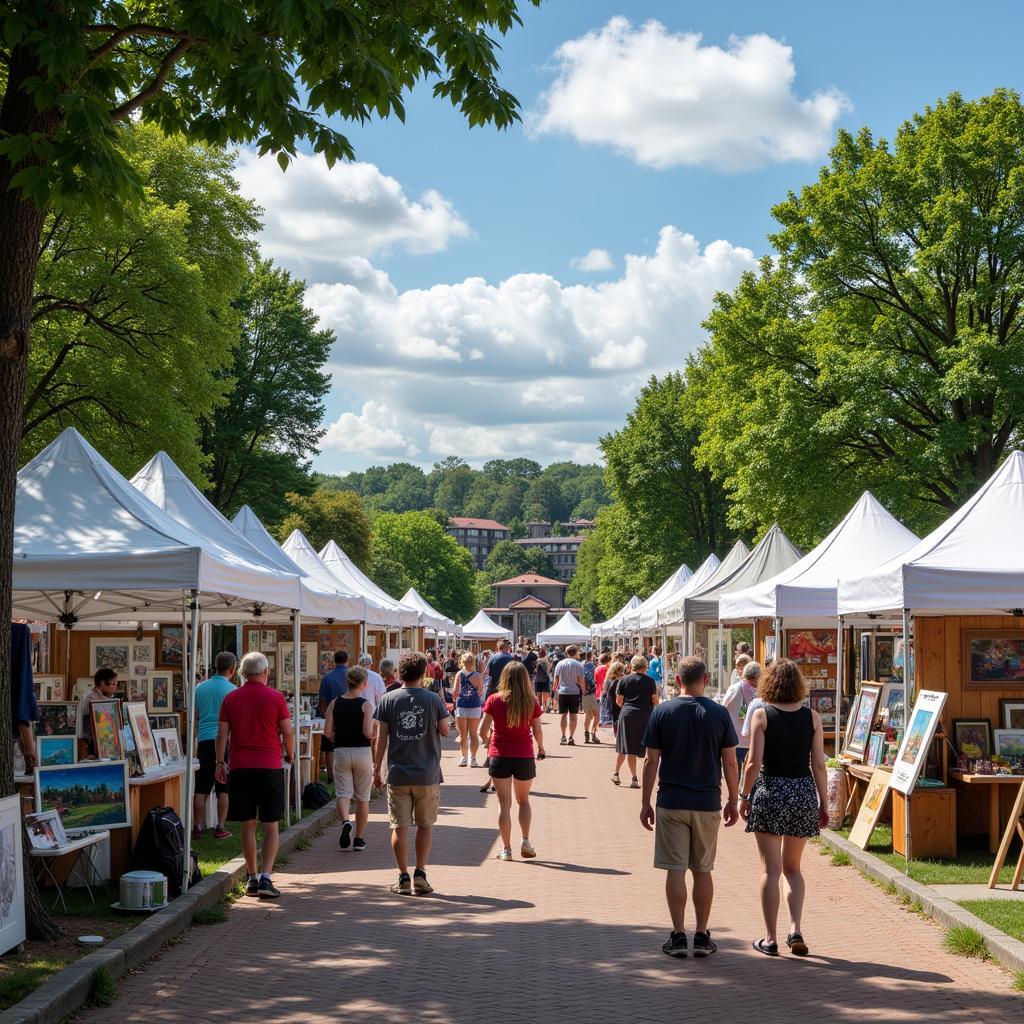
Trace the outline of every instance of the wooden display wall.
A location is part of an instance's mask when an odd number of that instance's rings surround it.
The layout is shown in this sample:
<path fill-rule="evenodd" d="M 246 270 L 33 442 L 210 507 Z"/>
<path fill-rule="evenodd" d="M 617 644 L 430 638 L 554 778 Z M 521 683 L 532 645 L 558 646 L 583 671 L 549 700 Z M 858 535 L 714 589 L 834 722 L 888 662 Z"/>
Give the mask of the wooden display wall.
<path fill-rule="evenodd" d="M 123 630 L 109 631 L 72 630 L 71 635 L 71 647 L 70 670 L 66 675 L 64 693 L 61 699 L 70 700 L 77 679 L 92 676 L 90 640 L 123 637 L 137 638 L 136 630 L 126 626 Z M 67 664 L 67 629 L 51 625 L 51 641 L 50 674 L 65 676 Z M 160 664 L 160 631 L 145 630 L 140 639 L 152 641 L 156 655 L 155 669 L 164 672 L 181 672 L 182 665 Z"/>

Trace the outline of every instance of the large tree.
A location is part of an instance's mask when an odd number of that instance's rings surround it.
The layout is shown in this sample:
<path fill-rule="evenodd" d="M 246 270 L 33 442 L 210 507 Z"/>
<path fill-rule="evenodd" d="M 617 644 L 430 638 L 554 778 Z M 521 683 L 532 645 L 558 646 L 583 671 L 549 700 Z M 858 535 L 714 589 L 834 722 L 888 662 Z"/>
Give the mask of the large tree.
<path fill-rule="evenodd" d="M 211 457 L 209 499 L 229 517 L 247 502 L 264 521 L 279 521 L 285 513 L 284 494 L 312 491 L 308 459 L 318 451 L 324 407 L 323 400 L 330 387 L 330 375 L 323 371 L 334 338 L 333 331 L 317 329 L 317 317 L 305 304 L 305 284 L 269 262 L 256 259 L 236 304 L 241 316 L 241 331 L 230 368 L 223 373 L 231 385 L 230 401 L 221 406 L 204 425 L 202 441 L 204 451 Z"/>
<path fill-rule="evenodd" d="M 505 32 L 518 22 L 517 0 L 354 0 L 254 3 L 241 0 L 80 0 L 28 0 L 0 8 L 0 235 L 5 249 L 0 264 L 0 677 L 0 710 L 10 714 L 10 621 L 14 507 L 36 271 L 47 212 L 88 210 L 97 218 L 143 195 L 143 182 L 124 154 L 125 127 L 140 120 L 212 145 L 253 144 L 263 153 L 275 153 L 283 168 L 303 143 L 332 162 L 355 155 L 346 136 L 330 124 L 404 113 L 403 98 L 419 80 L 434 80 L 434 94 L 458 106 L 471 124 L 510 125 L 518 116 L 518 102 L 497 84 L 496 42 L 488 32 Z M 0 794 L 13 792 L 10 745 L 0 744 Z M 40 902 L 30 897 L 29 922 L 34 934 L 52 935 Z"/>
<path fill-rule="evenodd" d="M 217 373 L 229 361 L 238 318 L 231 305 L 246 275 L 246 254 L 258 225 L 255 206 L 240 196 L 231 174 L 232 158 L 221 150 L 165 135 L 152 125 L 140 124 L 120 134 L 126 158 L 145 188 L 141 203 L 94 218 L 84 210 L 51 210 L 46 218 L 36 276 L 32 318 L 33 339 L 23 411 L 22 461 L 32 457 L 69 424 L 81 430 L 121 472 L 132 473 L 157 450 L 164 448 L 196 482 L 204 482 L 198 423 L 220 403 L 230 384 Z"/>
<path fill-rule="evenodd" d="M 278 539 L 283 543 L 295 529 L 299 529 L 319 552 L 330 540 L 334 540 L 361 570 L 366 572 L 370 565 L 372 532 L 371 521 L 364 508 L 360 496 L 350 491 L 329 491 L 319 490 L 307 495 L 291 493 L 284 495 L 287 513 L 276 529 Z"/>
<path fill-rule="evenodd" d="M 1017 93 L 1001 90 L 971 102 L 954 93 L 901 126 L 892 145 L 863 129 L 855 135 L 842 132 L 819 179 L 774 208 L 776 261 L 744 279 L 732 295 L 720 296 L 707 325 L 713 340 L 690 372 L 702 438 L 700 460 L 724 480 L 736 503 L 736 521 L 759 529 L 776 518 L 805 543 L 826 531 L 864 487 L 870 487 L 918 531 L 930 529 L 962 503 L 1022 439 L 1024 334 L 1024 108 Z"/>
<path fill-rule="evenodd" d="M 520 545 L 511 540 L 504 540 L 497 543 L 489 553 L 485 562 L 484 574 L 489 582 L 493 583 L 527 573 L 535 573 L 550 578 L 554 577 L 555 570 L 549 555 L 538 547 Z"/>

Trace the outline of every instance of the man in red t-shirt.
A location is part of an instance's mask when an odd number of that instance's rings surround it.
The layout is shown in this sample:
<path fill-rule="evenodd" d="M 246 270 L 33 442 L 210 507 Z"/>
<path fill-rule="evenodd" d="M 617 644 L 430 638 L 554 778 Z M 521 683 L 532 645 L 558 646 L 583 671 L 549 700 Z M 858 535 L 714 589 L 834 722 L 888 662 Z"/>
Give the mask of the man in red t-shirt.
<path fill-rule="evenodd" d="M 266 656 L 257 651 L 247 653 L 241 660 L 239 672 L 244 684 L 226 695 L 221 705 L 216 750 L 216 779 L 229 785 L 229 818 L 241 822 L 241 843 L 247 871 L 245 894 L 271 900 L 281 895 L 272 882 L 272 872 L 279 845 L 279 822 L 284 812 L 286 784 L 282 761 L 282 745 L 286 762 L 292 765 L 294 757 L 294 735 L 286 700 L 280 692 L 267 686 L 268 662 Z M 257 874 L 256 819 L 263 825 L 262 874 Z M 230 739 L 230 766 L 224 762 Z"/>

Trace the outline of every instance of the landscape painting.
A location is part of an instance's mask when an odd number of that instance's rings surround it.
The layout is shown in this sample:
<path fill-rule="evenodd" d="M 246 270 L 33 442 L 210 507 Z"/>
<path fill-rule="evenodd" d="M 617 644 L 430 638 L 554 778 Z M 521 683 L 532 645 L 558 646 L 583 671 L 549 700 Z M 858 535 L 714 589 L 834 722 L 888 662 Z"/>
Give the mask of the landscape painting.
<path fill-rule="evenodd" d="M 969 683 L 979 685 L 1007 684 L 1007 683 L 1024 685 L 1024 635 L 1006 636 L 981 636 L 975 635 L 968 638 Z"/>
<path fill-rule="evenodd" d="M 127 763 L 123 761 L 110 762 L 85 762 L 69 767 L 42 767 L 38 770 L 36 799 L 37 811 L 57 810 L 65 830 L 95 827 L 121 827 L 130 825 L 130 809 L 128 797 Z"/>
<path fill-rule="evenodd" d="M 70 765 L 76 763 L 77 745 L 77 739 L 72 735 L 70 736 L 41 736 L 37 738 L 38 761 L 41 766 Z"/>

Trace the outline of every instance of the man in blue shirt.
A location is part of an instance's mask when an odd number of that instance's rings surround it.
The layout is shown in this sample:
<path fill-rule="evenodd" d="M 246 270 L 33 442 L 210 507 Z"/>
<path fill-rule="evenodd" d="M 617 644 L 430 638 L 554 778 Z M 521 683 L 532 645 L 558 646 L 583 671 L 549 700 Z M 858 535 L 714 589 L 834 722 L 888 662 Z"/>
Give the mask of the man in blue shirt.
<path fill-rule="evenodd" d="M 511 645 L 508 640 L 501 640 L 498 645 L 498 652 L 489 661 L 486 669 L 488 678 L 485 696 L 489 696 L 496 692 L 501 675 L 505 667 L 517 660 L 510 652 Z"/>
<path fill-rule="evenodd" d="M 216 742 L 221 705 L 226 695 L 236 688 L 233 682 L 237 665 L 236 656 L 230 652 L 220 652 L 215 659 L 215 674 L 197 686 L 195 694 L 199 768 L 196 774 L 193 807 L 193 839 L 202 839 L 208 797 L 215 789 L 217 800 L 217 824 L 214 834 L 217 839 L 231 838 L 231 833 L 225 826 L 228 810 L 228 786 L 215 780 L 216 758 Z"/>
<path fill-rule="evenodd" d="M 648 664 L 648 673 L 655 681 L 657 685 L 660 699 L 664 699 L 665 695 L 663 675 L 663 663 L 661 657 L 661 651 L 659 647 L 655 646 L 652 650 L 652 656 Z"/>
<path fill-rule="evenodd" d="M 334 653 L 335 668 L 324 675 L 321 681 L 319 692 L 318 714 L 319 718 L 325 718 L 327 709 L 331 702 L 347 692 L 348 652 L 340 649 Z M 325 755 L 328 784 L 334 781 L 334 772 L 333 743 L 324 735 L 321 739 L 321 754 Z"/>

